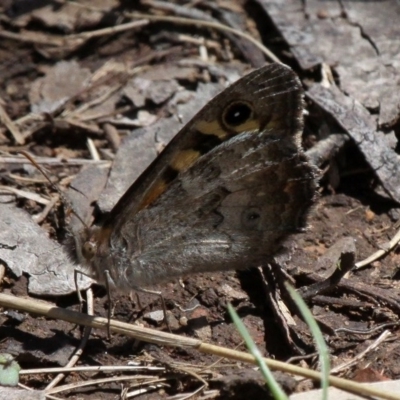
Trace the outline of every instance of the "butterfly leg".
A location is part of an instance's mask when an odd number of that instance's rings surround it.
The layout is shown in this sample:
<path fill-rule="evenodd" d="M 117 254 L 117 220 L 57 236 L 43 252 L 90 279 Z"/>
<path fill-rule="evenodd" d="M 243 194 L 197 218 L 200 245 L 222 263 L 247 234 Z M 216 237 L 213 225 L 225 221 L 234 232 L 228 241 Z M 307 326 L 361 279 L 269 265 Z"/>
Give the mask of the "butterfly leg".
<path fill-rule="evenodd" d="M 82 312 L 83 307 L 83 303 L 84 301 L 82 297 L 78 282 L 78 274 L 79 274 L 90 277 L 86 274 L 80 270 L 76 268 L 74 270 L 74 281 L 77 294 L 80 305 L 80 311 Z"/>
<path fill-rule="evenodd" d="M 82 271 L 76 268 L 74 270 L 74 281 L 77 294 L 80 305 L 80 312 L 83 313 L 83 306 L 84 300 L 81 294 L 81 291 L 79 287 L 78 280 L 78 274 L 85 275 L 83 276 L 91 277 L 87 274 L 86 274 Z M 93 303 L 93 298 L 92 301 L 88 301 L 88 310 L 92 309 L 93 308 L 89 305 Z M 85 330 L 85 336 L 88 336 L 90 333 L 91 328 L 90 327 L 89 331 Z M 76 325 L 75 325 L 74 329 L 78 326 Z M 92 314 L 92 311 L 91 313 L 88 314 Z M 88 328 L 87 326 L 86 329 Z"/>
<path fill-rule="evenodd" d="M 158 296 L 161 300 L 164 318 L 164 322 L 165 322 L 170 333 L 171 331 L 172 333 L 168 318 L 167 313 L 165 301 L 163 296 L 161 292 L 148 289 L 144 289 L 139 287 L 133 287 L 133 288 L 135 291 L 149 294 Z"/>
<path fill-rule="evenodd" d="M 110 275 L 109 270 L 105 270 L 104 272 L 106 279 L 105 278 L 105 283 L 107 294 L 108 301 L 109 305 L 107 316 L 107 321 L 108 319 L 107 325 L 107 329 L 108 339 L 110 339 L 111 335 L 110 324 L 111 320 L 112 302 L 110 291 L 110 283 L 111 279 Z"/>

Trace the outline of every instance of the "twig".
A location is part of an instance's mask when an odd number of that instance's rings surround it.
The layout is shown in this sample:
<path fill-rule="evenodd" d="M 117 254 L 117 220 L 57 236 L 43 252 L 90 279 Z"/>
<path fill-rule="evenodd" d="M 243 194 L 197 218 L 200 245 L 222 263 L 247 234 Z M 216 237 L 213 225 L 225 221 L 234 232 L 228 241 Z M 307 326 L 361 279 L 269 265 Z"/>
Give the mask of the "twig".
<path fill-rule="evenodd" d="M 122 390 L 121 397 L 123 399 L 127 398 L 136 397 L 142 394 L 145 394 L 163 387 L 170 386 L 165 384 L 159 383 L 163 380 L 160 379 L 158 380 L 153 381 L 155 382 L 145 382 L 148 386 L 144 389 L 142 381 L 138 384 L 132 385 L 128 388 L 126 388 Z M 138 388 L 132 392 L 128 392 L 128 390 L 133 388 Z M 150 383 L 153 383 L 153 385 L 150 385 Z"/>
<path fill-rule="evenodd" d="M 36 33 L 34 34 L 29 34 L 29 32 L 20 33 L 16 33 L 0 29 L 0 37 L 21 42 L 41 45 L 45 45 L 60 46 L 64 40 L 60 37 L 51 37 L 41 34 Z"/>
<path fill-rule="evenodd" d="M 39 114 L 31 112 L 29 112 L 29 113 L 19 118 L 14 121 L 15 124 L 21 125 L 25 123 L 30 123 L 34 121 L 38 121 L 39 122 L 44 121 L 45 117 L 43 114 Z"/>
<path fill-rule="evenodd" d="M 41 224 L 47 216 L 51 210 L 55 205 L 59 199 L 59 197 L 57 194 L 56 196 L 52 196 L 50 200 L 43 210 L 39 213 L 35 215 L 32 216 L 32 218 L 37 224 Z"/>
<path fill-rule="evenodd" d="M 23 137 L 21 133 L 17 127 L 9 117 L 6 111 L 2 105 L 2 100 L 0 97 L 0 122 L 2 122 L 7 128 L 10 132 L 14 138 L 17 144 L 22 145 L 25 143 L 24 137 Z"/>
<path fill-rule="evenodd" d="M 343 332 L 352 334 L 357 335 L 370 335 L 378 331 L 379 330 L 389 327 L 399 326 L 400 322 L 391 322 L 387 323 L 384 323 L 380 325 L 374 327 L 370 329 L 354 329 L 342 327 L 335 329 L 335 333 Z"/>
<path fill-rule="evenodd" d="M 25 31 L 21 34 L 7 31 L 0 29 L 0 36 L 5 38 L 22 42 L 42 45 L 61 46 L 68 44 L 68 42 L 75 42 L 74 45 L 79 45 L 92 38 L 108 35 L 144 26 L 148 24 L 148 21 L 144 20 L 140 20 L 138 21 L 134 21 L 116 26 L 109 27 L 96 30 L 63 36 L 51 36 Z"/>
<path fill-rule="evenodd" d="M 177 40 L 186 43 L 188 43 L 200 46 L 207 46 L 207 48 L 218 49 L 221 47 L 220 43 L 214 40 L 206 39 L 203 37 L 200 38 L 187 35 L 183 34 L 180 34 L 177 36 Z"/>
<path fill-rule="evenodd" d="M 48 205 L 50 201 L 41 196 L 36 193 L 26 191 L 17 189 L 9 186 L 0 186 L 0 190 L 4 190 L 12 193 L 20 197 L 22 197 L 36 202 L 43 205 Z"/>
<path fill-rule="evenodd" d="M 100 70 L 95 71 L 91 79 L 93 83 L 68 99 L 67 102 L 61 105 L 50 114 L 50 117 L 59 116 L 53 119 L 53 123 L 60 119 L 60 120 L 79 127 L 88 131 L 94 134 L 103 134 L 102 130 L 97 130 L 95 127 L 85 124 L 85 121 L 91 121 L 100 119 L 104 119 L 107 115 L 114 115 L 128 111 L 133 108 L 130 106 L 122 107 L 107 114 L 102 113 L 97 115 L 79 115 L 79 121 L 75 119 L 71 119 L 72 115 L 83 113 L 82 111 L 101 103 L 118 90 L 133 76 L 145 68 L 141 64 L 149 63 L 155 58 L 161 58 L 181 51 L 181 47 L 179 46 L 164 50 L 160 50 L 140 58 L 134 62 L 134 66 L 126 72 L 112 69 L 112 74 L 103 77 L 105 65 L 98 69 Z M 108 91 L 105 96 L 101 95 L 100 98 L 96 98 L 86 103 L 76 110 L 67 112 L 68 107 L 74 103 L 77 98 L 103 85 L 116 78 L 121 72 L 123 75 L 121 82 L 113 88 Z M 35 126 L 23 134 L 24 139 L 28 138 L 34 131 L 38 129 L 38 125 L 49 124 L 49 115 L 30 113 L 16 120 L 13 123 L 19 126 L 23 124 Z M 77 164 L 82 165 L 83 163 Z"/>
<path fill-rule="evenodd" d="M 100 160 L 100 156 L 96 147 L 92 139 L 90 138 L 88 138 L 87 141 L 87 146 L 93 160 L 99 161 Z"/>
<path fill-rule="evenodd" d="M 16 181 L 20 181 L 24 183 L 35 184 L 33 183 L 40 184 L 47 183 L 47 180 L 45 179 L 36 178 L 26 177 L 10 173 L 7 175 L 14 180 Z"/>
<path fill-rule="evenodd" d="M 142 385 L 146 384 L 148 385 L 152 383 L 159 383 L 167 380 L 167 378 L 161 378 L 149 376 L 122 376 L 118 377 L 114 376 L 112 377 L 104 378 L 88 380 L 83 381 L 64 385 L 59 387 L 50 389 L 46 392 L 46 396 L 48 393 L 50 394 L 73 390 L 73 389 L 95 385 L 106 383 L 115 382 L 129 381 L 133 379 L 140 379 L 140 383 L 137 385 Z M 148 379 L 148 381 L 144 380 Z"/>
<path fill-rule="evenodd" d="M 108 122 L 108 120 L 112 117 L 122 115 L 131 111 L 134 110 L 134 107 L 130 105 L 126 105 L 126 106 L 119 107 L 113 110 L 114 111 L 104 112 L 98 112 L 97 114 L 93 114 L 81 116 L 79 117 L 81 121 L 85 122 L 96 121 L 96 123 L 101 123 Z M 119 120 L 120 119 L 117 119 L 117 124 Z M 104 134 L 103 130 L 101 133 Z"/>
<path fill-rule="evenodd" d="M 94 106 L 101 104 L 104 102 L 119 90 L 125 83 L 125 79 L 124 81 L 119 83 L 113 87 L 108 89 L 107 91 L 98 97 L 92 100 L 85 103 L 80 107 L 72 111 L 64 111 L 62 114 L 63 117 L 69 117 L 69 118 L 73 117 L 77 118 L 77 114 L 78 115 L 89 109 Z M 87 91 L 89 91 L 93 87 L 89 87 L 88 86 Z M 127 76 L 131 76 L 129 75 L 127 74 Z"/>
<path fill-rule="evenodd" d="M 40 165 L 44 164 L 48 165 L 57 166 L 79 166 L 88 164 L 103 165 L 111 165 L 110 161 L 104 160 L 79 159 L 72 158 L 65 159 L 46 157 L 35 157 L 35 161 Z M 0 156 L 0 162 L 8 164 L 26 164 L 27 162 L 26 158 L 21 156 L 15 156 L 5 157 Z"/>
<path fill-rule="evenodd" d="M 376 349 L 379 345 L 387 339 L 387 337 L 391 335 L 391 331 L 385 330 L 378 338 L 378 339 L 365 349 L 365 350 L 358 354 L 352 359 L 336 367 L 331 369 L 331 373 L 338 373 L 355 365 L 369 353 Z"/>
<path fill-rule="evenodd" d="M 57 307 L 30 299 L 22 299 L 15 296 L 0 293 L 0 305 L 4 307 L 41 315 L 51 318 L 58 319 L 95 328 L 106 330 L 109 324 L 112 331 L 118 333 L 140 340 L 160 345 L 167 345 L 175 347 L 196 349 L 201 352 L 239 361 L 255 364 L 255 358 L 250 354 L 203 342 L 197 339 L 189 338 L 169 333 L 157 331 L 152 329 L 140 327 L 130 324 L 114 320 L 109 321 L 105 318 L 95 317 Z M 366 387 L 355 382 L 331 376 L 328 381 L 331 385 L 343 390 L 365 396 L 375 396 L 387 400 L 399 400 L 400 396 L 396 394 L 381 391 L 371 387 Z M 319 372 L 278 361 L 270 359 L 264 358 L 265 361 L 270 368 L 274 370 L 282 371 L 294 374 L 320 382 L 321 376 Z"/>
<path fill-rule="evenodd" d="M 48 374 L 64 372 L 65 373 L 76 373 L 83 372 L 87 373 L 91 372 L 98 373 L 100 372 L 105 373 L 128 372 L 133 372 L 138 373 L 138 371 L 157 371 L 165 371 L 165 367 L 151 366 L 128 366 L 125 365 L 121 366 L 87 366 L 56 368 L 47 368 L 25 369 L 21 370 L 19 374 L 21 375 L 40 374 Z"/>
<path fill-rule="evenodd" d="M 377 251 L 370 256 L 363 260 L 356 263 L 355 265 L 354 270 L 359 269 L 375 261 L 381 257 L 387 254 L 399 243 L 400 239 L 400 230 L 398 230 L 394 237 L 385 245 L 385 249 L 381 249 Z"/>
<path fill-rule="evenodd" d="M 65 38 L 68 40 L 75 40 L 80 39 L 78 40 L 86 41 L 93 38 L 112 34 L 121 32 L 137 28 L 147 25 L 149 21 L 145 20 L 134 21 L 119 25 L 100 29 L 92 31 L 84 32 L 70 35 Z"/>
<path fill-rule="evenodd" d="M 252 43 L 264 53 L 269 59 L 273 61 L 281 64 L 281 62 L 273 53 L 257 40 L 253 38 L 253 37 L 246 33 L 217 22 L 193 19 L 181 17 L 167 16 L 159 16 L 148 14 L 133 12 L 135 13 L 126 13 L 126 15 L 132 18 L 138 19 L 138 18 L 142 19 L 143 18 L 150 21 L 155 21 L 170 22 L 178 24 L 200 26 L 214 29 L 229 32 L 246 39 Z"/>
<path fill-rule="evenodd" d="M 237 19 L 229 18 L 223 11 L 222 13 L 220 7 L 212 2 L 208 2 L 207 7 L 213 12 L 209 13 L 197 7 L 195 7 L 192 1 L 191 7 L 185 6 L 166 1 L 158 0 L 142 0 L 142 4 L 151 7 L 152 10 L 157 9 L 176 17 L 189 18 L 187 19 L 206 21 L 214 23 L 221 23 L 239 31 L 243 31 L 243 26 Z M 234 44 L 251 65 L 258 67 L 265 63 L 264 53 L 253 45 L 248 43 L 248 38 L 243 38 L 231 32 L 224 30 L 222 32 L 230 42 Z M 206 42 L 204 38 L 204 43 L 200 45 L 199 52 L 201 57 L 209 58 L 206 53 L 209 46 L 208 41 Z M 220 14 L 222 21 L 220 21 L 213 16 L 214 12 Z M 231 52 L 227 48 L 227 52 Z"/>

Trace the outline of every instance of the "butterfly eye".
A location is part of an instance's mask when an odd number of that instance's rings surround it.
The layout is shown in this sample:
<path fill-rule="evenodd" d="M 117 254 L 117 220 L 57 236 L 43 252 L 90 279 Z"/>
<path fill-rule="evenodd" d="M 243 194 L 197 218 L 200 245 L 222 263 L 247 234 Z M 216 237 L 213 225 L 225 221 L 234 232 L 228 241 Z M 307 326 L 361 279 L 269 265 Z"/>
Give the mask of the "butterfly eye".
<path fill-rule="evenodd" d="M 88 261 L 92 259 L 95 256 L 97 248 L 96 244 L 92 242 L 88 241 L 84 243 L 82 249 L 82 254 L 84 258 Z"/>
<path fill-rule="evenodd" d="M 243 124 L 253 117 L 253 110 L 252 105 L 246 102 L 241 101 L 239 102 L 235 102 L 230 104 L 224 111 L 222 117 L 223 122 L 226 126 L 231 127 L 236 127 Z"/>

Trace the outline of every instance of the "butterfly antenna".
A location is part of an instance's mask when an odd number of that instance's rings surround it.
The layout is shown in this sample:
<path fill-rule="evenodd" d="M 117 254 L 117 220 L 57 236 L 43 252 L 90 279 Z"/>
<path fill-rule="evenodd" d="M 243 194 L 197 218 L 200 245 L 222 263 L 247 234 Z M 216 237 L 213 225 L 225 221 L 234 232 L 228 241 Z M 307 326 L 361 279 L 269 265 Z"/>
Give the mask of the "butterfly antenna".
<path fill-rule="evenodd" d="M 65 207 L 67 207 L 78 219 L 86 229 L 89 229 L 87 225 L 74 208 L 72 204 L 58 186 L 53 182 L 52 181 L 47 173 L 35 160 L 29 153 L 24 151 L 20 151 L 20 153 L 28 159 L 31 163 L 33 165 L 37 168 L 50 184 L 53 189 L 58 193 Z"/>

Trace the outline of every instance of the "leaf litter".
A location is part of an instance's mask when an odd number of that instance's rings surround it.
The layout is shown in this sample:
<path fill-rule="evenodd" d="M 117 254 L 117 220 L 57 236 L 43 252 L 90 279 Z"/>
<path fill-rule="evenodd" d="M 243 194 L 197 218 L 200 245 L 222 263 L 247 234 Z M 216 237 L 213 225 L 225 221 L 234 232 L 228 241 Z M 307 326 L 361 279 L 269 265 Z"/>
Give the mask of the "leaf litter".
<path fill-rule="evenodd" d="M 122 194 L 188 119 L 220 88 L 243 74 L 247 64 L 257 66 L 264 57 L 258 47 L 249 47 L 247 41 L 221 31 L 165 22 L 133 24 L 115 1 L 105 0 L 85 3 L 61 3 L 57 10 L 39 4 L 31 9 L 5 8 L 2 30 L 2 84 L 0 98 L 3 125 L 0 129 L 1 184 L 14 191 L 0 191 L 0 261 L 7 269 L 3 292 L 40 297 L 63 307 L 78 310 L 73 279 L 73 263 L 60 244 L 68 239 L 67 220 L 58 202 L 51 205 L 39 227 L 30 216 L 43 212 L 52 190 L 47 184 L 34 182 L 40 176 L 16 151 L 27 150 L 51 170 L 52 176 L 69 187 L 68 195 L 85 220 L 109 211 Z M 310 46 L 298 41 L 305 30 L 302 11 L 295 7 L 282 10 L 275 4 L 258 0 L 246 8 L 205 1 L 193 8 L 158 2 L 143 2 L 139 8 L 131 11 L 159 15 L 199 18 L 222 22 L 244 31 L 253 24 L 271 18 L 270 35 L 265 41 L 285 63 L 293 64 L 292 56 L 300 63 L 296 70 L 309 88 L 304 144 L 322 167 L 321 196 L 310 217 L 310 228 L 289 245 L 292 258 L 280 260 L 300 288 L 316 281 L 322 256 L 343 238 L 353 238 L 359 262 L 385 246 L 395 234 L 399 218 L 396 180 L 399 176 L 397 159 L 398 99 L 390 90 L 400 74 L 393 48 L 384 44 L 368 19 L 360 17 L 370 13 L 384 33 L 394 25 L 385 22 L 399 14 L 398 8 L 378 18 L 373 5 L 354 5 L 343 14 L 338 2 L 324 3 L 325 10 L 308 8 L 311 18 Z M 252 271 L 191 277 L 154 288 L 163 292 L 180 333 L 234 348 L 243 345 L 226 314 L 226 302 L 231 299 L 262 352 L 280 359 L 311 353 L 313 346 L 305 326 L 296 314 L 280 307 L 280 291 L 263 296 L 263 281 L 269 274 Z M 364 355 L 341 373 L 350 379 L 369 365 L 378 370 L 384 366 L 384 377 L 397 378 L 395 339 L 385 340 L 373 351 L 362 352 L 382 332 L 370 330 L 398 320 L 397 249 L 341 279 L 339 284 L 308 301 L 318 322 L 326 330 L 336 366 L 360 353 Z M 244 379 L 256 394 L 262 393 L 263 381 L 249 378 L 250 367 L 231 365 L 227 359 L 212 367 L 217 358 L 199 353 L 135 343 L 115 334 L 109 343 L 101 330 L 91 335 L 79 361 L 84 364 L 122 365 L 132 358 L 148 366 L 143 378 L 137 376 L 149 396 L 198 393 L 223 398 L 239 392 Z M 63 366 L 81 334 L 63 321 L 42 320 L 26 314 L 21 322 L 6 314 L 2 315 L 2 351 L 13 349 L 23 368 Z M 114 319 L 137 320 L 146 326 L 156 326 L 160 306 L 154 298 L 141 294 L 139 303 L 133 296 L 116 297 L 113 307 Z M 125 382 L 122 369 L 101 385 L 99 380 L 89 381 L 97 390 L 93 397 L 106 396 L 105 387 L 118 394 L 117 376 Z M 383 66 L 353 24 L 365 22 L 371 41 L 386 58 Z M 337 74 L 328 89 L 319 85 L 318 67 L 324 63 Z M 106 315 L 108 306 L 103 288 L 95 287 L 95 315 Z M 351 32 L 352 43 L 335 44 L 326 51 L 332 33 L 326 27 L 331 26 L 342 36 Z M 45 375 L 31 376 L 24 383 L 44 389 Z M 197 372 L 176 372 L 174 363 L 189 363 Z M 103 161 L 89 162 L 88 141 Z M 391 74 L 382 73 L 379 83 L 375 72 L 390 65 Z M 160 363 L 167 367 L 155 377 L 152 368 Z M 201 308 L 184 311 L 194 298 Z M 331 260 L 331 267 L 344 253 L 344 246 Z M 368 140 L 357 132 L 367 123 Z M 51 342 L 58 348 L 50 358 L 48 351 Z M 18 58 L 29 60 L 22 71 Z M 398 326 L 387 327 L 396 338 Z M 303 363 L 315 368 L 313 361 L 305 358 Z M 360 72 L 374 71 L 367 80 Z M 31 349 L 25 345 L 41 337 Z M 136 390 L 131 382 L 123 390 Z M 27 183 L 12 176 L 31 179 Z M 77 381 L 69 375 L 65 383 Z M 353 140 L 340 140 L 348 134 Z M 89 376 L 102 377 L 101 371 Z M 357 52 L 358 62 L 350 55 Z"/>

